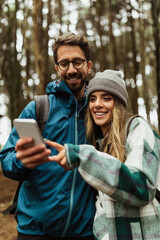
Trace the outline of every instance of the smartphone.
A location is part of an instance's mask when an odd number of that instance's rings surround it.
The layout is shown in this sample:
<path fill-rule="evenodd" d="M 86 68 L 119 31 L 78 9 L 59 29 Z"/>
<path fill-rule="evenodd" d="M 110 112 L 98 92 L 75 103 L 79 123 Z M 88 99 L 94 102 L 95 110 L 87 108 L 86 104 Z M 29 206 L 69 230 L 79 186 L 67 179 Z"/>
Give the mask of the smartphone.
<path fill-rule="evenodd" d="M 40 131 L 36 120 L 34 119 L 14 119 L 14 125 L 20 138 L 28 137 L 32 137 L 34 140 L 34 142 L 30 144 L 27 144 L 27 148 L 29 147 L 36 146 L 36 145 L 44 143 L 42 136 Z"/>

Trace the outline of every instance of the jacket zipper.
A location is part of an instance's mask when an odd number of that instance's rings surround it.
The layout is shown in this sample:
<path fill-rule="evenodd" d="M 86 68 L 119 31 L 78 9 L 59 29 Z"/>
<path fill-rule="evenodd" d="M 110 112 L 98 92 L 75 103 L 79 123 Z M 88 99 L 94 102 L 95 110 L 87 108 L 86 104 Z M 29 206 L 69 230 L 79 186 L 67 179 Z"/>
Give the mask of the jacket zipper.
<path fill-rule="evenodd" d="M 70 200 L 70 204 L 69 211 L 66 224 L 63 232 L 61 236 L 62 237 L 64 237 L 65 236 L 71 221 L 71 217 L 73 209 L 73 200 L 74 196 L 75 184 L 77 172 L 77 169 L 75 169 L 73 173 L 73 177 L 71 191 Z M 78 143 L 78 132 L 77 128 L 78 116 L 78 110 L 77 112 L 78 108 L 77 101 L 76 102 L 76 106 L 75 121 L 75 145 L 79 144 Z"/>

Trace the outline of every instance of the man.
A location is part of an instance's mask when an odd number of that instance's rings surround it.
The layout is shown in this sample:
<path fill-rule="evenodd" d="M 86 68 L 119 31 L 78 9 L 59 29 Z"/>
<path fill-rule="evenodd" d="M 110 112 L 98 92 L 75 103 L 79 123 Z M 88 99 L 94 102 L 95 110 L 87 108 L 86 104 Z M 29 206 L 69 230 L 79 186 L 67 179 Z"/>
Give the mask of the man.
<path fill-rule="evenodd" d="M 95 212 L 95 191 L 88 185 L 84 181 L 77 170 L 65 172 L 57 163 L 46 160 L 46 156 L 53 155 L 57 153 L 55 149 L 48 149 L 43 144 L 26 150 L 25 145 L 33 141 L 31 138 L 18 139 L 17 131 L 13 128 L 8 140 L 0 156 L 4 175 L 9 178 L 20 181 L 24 181 L 19 194 L 17 210 L 18 218 L 17 231 L 18 229 L 18 236 L 17 240 L 35 240 L 60 239 L 94 239 L 92 235 L 92 229 L 93 219 Z M 53 45 L 55 68 L 61 80 L 49 83 L 47 87 L 47 93 L 49 96 L 50 110 L 47 122 L 42 136 L 47 139 L 53 140 L 62 144 L 67 143 L 81 144 L 85 143 L 84 111 L 86 106 L 85 85 L 87 76 L 90 72 L 92 65 L 90 58 L 90 51 L 88 42 L 84 36 L 69 33 L 59 37 Z M 36 119 L 35 108 L 35 101 L 31 101 L 21 113 L 20 118 L 31 118 Z"/>

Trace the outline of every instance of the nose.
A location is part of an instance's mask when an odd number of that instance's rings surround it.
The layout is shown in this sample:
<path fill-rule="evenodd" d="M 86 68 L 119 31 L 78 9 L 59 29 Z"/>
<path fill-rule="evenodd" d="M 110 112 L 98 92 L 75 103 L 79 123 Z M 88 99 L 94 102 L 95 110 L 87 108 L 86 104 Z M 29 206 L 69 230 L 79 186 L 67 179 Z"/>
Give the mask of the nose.
<path fill-rule="evenodd" d="M 94 101 L 94 106 L 97 107 L 101 107 L 103 105 L 102 102 L 100 98 L 97 98 L 95 102 Z"/>
<path fill-rule="evenodd" d="M 68 74 L 72 74 L 76 72 L 77 72 L 77 71 L 72 62 L 70 62 L 69 65 L 67 72 Z"/>

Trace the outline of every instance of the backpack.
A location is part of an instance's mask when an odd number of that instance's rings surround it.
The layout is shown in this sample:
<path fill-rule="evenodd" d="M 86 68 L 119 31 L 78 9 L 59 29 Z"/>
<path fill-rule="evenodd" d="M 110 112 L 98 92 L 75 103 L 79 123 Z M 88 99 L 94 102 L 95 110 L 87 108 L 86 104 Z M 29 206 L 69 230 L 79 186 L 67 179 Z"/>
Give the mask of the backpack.
<path fill-rule="evenodd" d="M 130 127 L 132 122 L 134 119 L 134 118 L 139 117 L 143 117 L 139 115 L 134 115 L 130 117 L 127 124 L 126 135 L 127 136 L 128 136 Z M 160 189 L 159 191 L 156 187 L 156 193 L 155 197 L 160 203 Z M 153 132 L 156 137 L 159 138 L 160 141 L 160 137 L 157 132 L 153 129 L 152 130 Z"/>
<path fill-rule="evenodd" d="M 49 111 L 49 100 L 48 95 L 38 95 L 34 97 L 36 105 L 36 117 L 39 128 L 42 134 L 45 127 L 46 122 L 47 122 Z M 9 213 L 14 215 L 16 220 L 17 220 L 17 215 L 16 217 L 17 209 L 17 205 L 18 197 L 21 185 L 22 185 L 23 181 L 19 181 L 14 197 L 12 205 L 10 206 L 2 212 L 4 216 Z"/>

